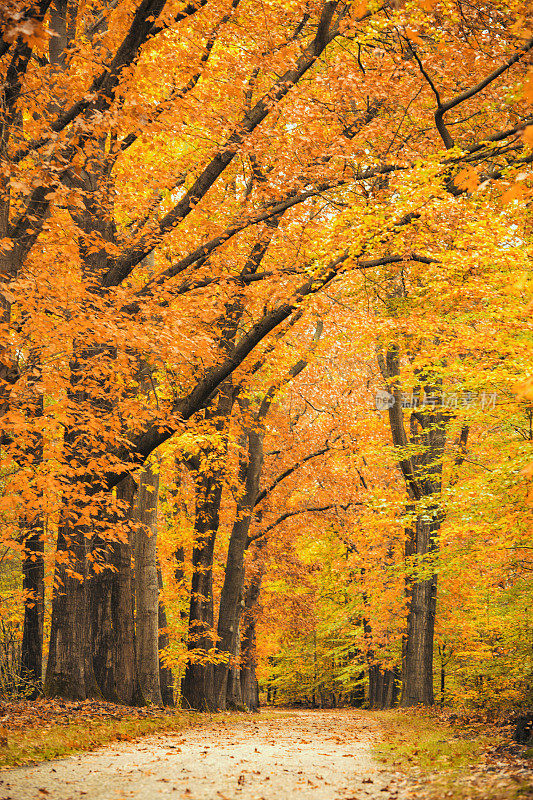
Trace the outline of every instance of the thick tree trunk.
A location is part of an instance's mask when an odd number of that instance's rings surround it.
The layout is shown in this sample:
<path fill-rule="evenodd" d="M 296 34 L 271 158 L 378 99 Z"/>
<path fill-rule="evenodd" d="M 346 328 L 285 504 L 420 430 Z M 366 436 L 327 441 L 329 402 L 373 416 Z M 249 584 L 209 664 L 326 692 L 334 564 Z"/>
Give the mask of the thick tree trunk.
<path fill-rule="evenodd" d="M 113 543 L 113 562 L 116 568 L 113 609 L 114 613 L 116 666 L 116 693 L 121 702 L 134 705 L 140 703 L 140 697 L 136 661 L 136 651 L 134 613 L 134 587 L 132 570 L 133 546 L 132 548 L 133 535 L 130 524 L 123 531 L 123 540 Z M 134 480 L 128 475 L 116 488 L 117 500 L 127 504 L 124 516 L 128 522 L 132 519 L 134 502 L 137 487 Z"/>
<path fill-rule="evenodd" d="M 135 534 L 135 587 L 136 609 L 136 656 L 140 695 L 145 704 L 162 706 L 159 670 L 159 590 L 157 570 L 157 506 L 159 482 L 159 475 L 148 461 L 140 477 L 137 501 L 137 512 L 138 524 Z"/>
<path fill-rule="evenodd" d="M 217 652 L 225 659 L 222 663 L 218 663 L 215 668 L 215 696 L 217 707 L 221 710 L 225 710 L 227 701 L 227 687 L 232 655 L 235 651 L 237 646 L 237 609 L 244 585 L 244 557 L 248 540 L 249 518 L 235 520 L 230 539 L 227 558 L 225 577 L 220 600 L 218 625 L 217 630 Z"/>
<path fill-rule="evenodd" d="M 94 558 L 97 552 L 97 560 L 92 566 L 93 571 L 88 582 L 87 592 L 90 606 L 92 649 L 93 666 L 95 678 L 104 698 L 112 702 L 118 702 L 115 681 L 115 654 L 116 650 L 115 633 L 113 622 L 113 586 L 116 576 L 112 568 L 111 543 L 107 543 L 96 536 L 93 541 L 91 554 Z"/>
<path fill-rule="evenodd" d="M 189 632 L 187 645 L 190 656 L 186 669 L 182 685 L 182 702 L 184 707 L 202 711 L 207 710 L 216 710 L 213 663 L 208 661 L 210 654 L 214 653 L 214 634 L 213 629 L 214 619 L 212 573 L 214 547 L 219 521 L 220 506 L 222 491 L 222 479 L 219 471 L 197 476 L 195 491 L 196 498 L 195 531 L 196 535 L 192 558 L 193 571 L 189 617 Z"/>
<path fill-rule="evenodd" d="M 217 631 L 217 651 L 226 659 L 215 666 L 215 697 L 219 710 L 225 710 L 227 701 L 228 676 L 232 666 L 231 660 L 238 647 L 239 607 L 243 593 L 245 573 L 244 561 L 251 521 L 259 488 L 263 459 L 263 432 L 251 429 L 246 432 L 247 446 L 247 454 L 240 459 L 240 481 L 243 486 L 237 505 L 236 517 L 229 542 L 224 582 L 221 593 Z"/>
<path fill-rule="evenodd" d="M 408 564 L 406 580 L 406 589 L 408 604 L 407 629 L 404 643 L 402 692 L 401 705 L 406 706 L 421 704 L 430 706 L 434 703 L 433 680 L 433 649 L 437 587 L 437 577 L 435 573 L 424 580 L 417 579 L 415 566 L 413 576 Z M 428 519 L 418 517 L 415 530 L 408 534 L 406 542 L 406 557 L 410 559 L 430 554 L 436 549 L 435 536 L 439 528 Z"/>
<path fill-rule="evenodd" d="M 41 519 L 33 521 L 31 531 L 26 534 L 24 540 L 24 554 L 22 567 L 23 579 L 23 589 L 25 593 L 25 607 L 21 653 L 20 677 L 28 699 L 33 699 L 38 695 L 42 679 L 43 640 L 44 596 L 44 533 Z"/>
<path fill-rule="evenodd" d="M 122 531 L 117 528 L 114 541 L 99 543 L 105 550 L 107 568 L 92 575 L 88 585 L 91 613 L 93 660 L 95 677 L 105 699 L 134 706 L 143 700 L 139 697 L 135 653 L 135 634 L 132 595 L 132 567 L 131 525 L 136 488 L 134 480 L 128 476 L 117 487 L 117 499 L 125 505 L 125 509 L 118 514 L 118 519 L 123 521 Z"/>
<path fill-rule="evenodd" d="M 379 669 L 378 664 L 371 664 L 368 669 L 369 680 L 368 689 L 368 704 L 369 708 L 375 708 L 377 704 L 377 677 Z"/>
<path fill-rule="evenodd" d="M 226 698 L 226 707 L 230 709 L 242 709 L 243 705 L 242 690 L 240 678 L 240 670 L 241 648 L 240 626 L 242 614 L 244 607 L 244 601 L 242 595 L 238 599 L 234 625 L 234 632 L 227 679 Z"/>
<path fill-rule="evenodd" d="M 247 588 L 245 594 L 243 618 L 244 629 L 241 644 L 241 687 L 243 702 L 250 711 L 259 711 L 259 687 L 256 675 L 257 660 L 256 647 L 256 629 L 257 607 L 260 592 L 262 577 L 262 569 L 259 569 L 253 576 L 250 584 Z"/>
<path fill-rule="evenodd" d="M 396 684 L 398 675 L 396 669 L 388 669 L 382 670 L 381 665 L 377 664 L 373 664 L 369 669 L 369 690 L 368 705 L 370 708 L 383 709 L 393 708 L 397 700 L 397 691 Z"/>
<path fill-rule="evenodd" d="M 400 674 L 400 670 L 397 666 L 388 671 L 389 678 L 388 683 L 385 708 L 387 709 L 396 707 L 399 694 L 398 689 Z"/>
<path fill-rule="evenodd" d="M 52 605 L 52 619 L 48 660 L 44 688 L 46 696 L 58 696 L 71 700 L 83 700 L 89 697 L 102 697 L 94 676 L 91 649 L 91 629 L 88 610 L 87 594 L 86 547 L 85 529 L 81 526 L 74 527 L 63 520 L 58 535 L 54 589 Z"/>
<path fill-rule="evenodd" d="M 356 708 L 360 708 L 364 705 L 365 697 L 364 684 L 361 683 L 354 688 L 350 693 L 349 701 L 350 705 Z M 363 681 L 365 673 L 362 671 L 359 676 L 359 681 Z"/>
<path fill-rule="evenodd" d="M 231 383 L 227 381 L 219 393 L 217 402 L 205 410 L 205 419 L 212 431 L 220 436 L 219 443 L 203 450 L 202 459 L 195 457 L 187 463 L 194 476 L 195 490 L 195 540 L 192 557 L 193 573 L 192 577 L 187 648 L 189 656 L 181 689 L 183 707 L 203 711 L 214 711 L 217 706 L 214 688 L 214 674 L 213 659 L 215 648 L 213 593 L 213 556 L 220 515 L 220 509 L 223 487 L 223 469 L 221 465 L 225 460 L 227 449 L 226 431 L 233 403 L 233 393 Z M 226 330 L 233 330 L 241 312 L 237 309 L 235 318 Z"/>
<path fill-rule="evenodd" d="M 259 710 L 259 688 L 256 673 L 257 663 L 255 659 L 255 625 L 254 622 L 247 626 L 243 642 L 246 646 L 245 659 L 242 663 L 240 673 L 242 700 L 244 705 L 249 710 L 254 712 Z"/>
<path fill-rule="evenodd" d="M 406 594 L 408 610 L 406 629 L 403 646 L 402 706 L 434 704 L 433 683 L 433 650 L 437 587 L 437 581 L 434 569 L 434 555 L 437 549 L 437 534 L 442 522 L 442 513 L 438 505 L 442 487 L 442 463 L 446 438 L 446 416 L 441 407 L 441 379 L 428 373 L 418 375 L 417 398 L 409 419 L 409 438 L 406 432 L 399 384 L 400 368 L 399 349 L 395 344 L 388 348 L 385 360 L 380 356 L 380 367 L 385 380 L 393 379 L 390 389 L 394 401 L 388 411 L 393 444 L 402 450 L 399 464 L 410 500 L 411 510 L 416 513 L 418 504 L 422 505 L 423 513 L 418 514 L 415 527 L 406 532 L 405 554 L 406 558 Z M 406 456 L 406 448 L 412 445 L 416 447 L 415 455 Z"/>
<path fill-rule="evenodd" d="M 165 605 L 162 599 L 163 583 L 162 573 L 159 565 L 157 570 L 158 578 L 159 597 L 158 614 L 158 641 L 159 663 L 159 671 L 161 694 L 163 705 L 169 707 L 174 707 L 174 693 L 173 689 L 174 681 L 172 669 L 166 665 L 162 659 L 162 653 L 168 648 L 170 641 Z"/>
<path fill-rule="evenodd" d="M 33 699 L 39 694 L 42 682 L 44 602 L 45 587 L 44 582 L 44 521 L 42 508 L 38 506 L 33 512 L 23 511 L 20 520 L 20 526 L 23 539 L 23 559 L 22 568 L 24 599 L 24 612 L 23 635 L 21 647 L 20 680 L 27 698 Z M 41 381 L 42 375 L 39 352 L 35 349 L 29 352 L 28 369 L 32 374 L 26 378 L 29 393 L 28 404 L 22 404 L 27 416 L 28 422 L 42 418 L 44 406 L 43 395 L 37 389 L 36 384 Z M 25 447 L 20 466 L 27 467 L 35 474 L 43 463 L 43 438 L 40 430 L 34 430 L 31 439 Z M 38 501 L 42 501 L 42 491 L 38 491 Z"/>

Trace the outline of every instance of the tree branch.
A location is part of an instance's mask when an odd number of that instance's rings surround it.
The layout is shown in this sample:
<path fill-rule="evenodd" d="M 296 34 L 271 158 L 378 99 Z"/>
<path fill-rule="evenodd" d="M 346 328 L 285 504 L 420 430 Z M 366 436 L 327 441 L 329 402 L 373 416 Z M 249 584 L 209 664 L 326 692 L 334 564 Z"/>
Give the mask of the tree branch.
<path fill-rule="evenodd" d="M 272 481 L 270 485 L 262 490 L 258 495 L 255 502 L 256 507 L 260 503 L 287 477 L 296 471 L 307 462 L 328 452 L 332 449 L 328 442 L 326 446 L 314 452 L 307 455 L 280 474 Z"/>
<path fill-rule="evenodd" d="M 357 505 L 364 505 L 360 502 L 355 503 L 339 504 L 334 503 L 321 506 L 295 510 L 285 512 L 272 523 L 259 533 L 248 537 L 247 546 L 254 542 L 264 538 L 272 529 L 280 524 L 284 521 L 294 516 L 305 513 L 318 513 L 333 509 L 340 508 L 346 511 L 349 507 Z"/>
<path fill-rule="evenodd" d="M 154 18 L 158 17 L 166 4 L 166 0 L 142 0 L 135 14 L 129 29 L 110 64 L 93 80 L 86 93 L 49 126 L 54 133 L 59 133 L 81 114 L 92 108 L 102 111 L 110 105 L 123 68 L 133 61 L 142 46 L 154 33 Z M 30 153 L 54 141 L 53 137 L 47 135 L 28 143 L 13 156 L 13 162 L 18 163 Z M 195 13 L 208 1 L 198 0 L 196 3 L 189 3 L 177 16 L 176 20 L 179 21 Z"/>
<path fill-rule="evenodd" d="M 533 48 L 533 36 L 511 57 L 503 64 L 488 75 L 480 82 L 445 102 L 438 102 L 438 107 L 435 113 L 435 124 L 448 150 L 454 146 L 454 142 L 445 125 L 443 119 L 445 113 L 479 93 L 516 63 Z"/>
<path fill-rule="evenodd" d="M 256 129 L 313 65 L 324 49 L 339 34 L 339 23 L 345 13 L 345 6 L 334 23 L 329 16 L 332 4 L 336 8 L 338 3 L 325 3 L 321 17 L 321 22 L 327 5 L 328 9 L 326 16 L 330 21 L 326 32 L 322 31 L 320 42 L 314 39 L 305 48 L 298 59 L 295 66 L 286 70 L 282 76 L 242 119 L 211 161 L 204 168 L 191 187 L 174 207 L 159 222 L 155 230 L 148 232 L 138 244 L 118 259 L 114 265 L 103 278 L 103 286 L 118 286 L 150 250 L 156 246 L 164 235 L 177 227 L 195 207 L 233 160 L 247 137 Z"/>

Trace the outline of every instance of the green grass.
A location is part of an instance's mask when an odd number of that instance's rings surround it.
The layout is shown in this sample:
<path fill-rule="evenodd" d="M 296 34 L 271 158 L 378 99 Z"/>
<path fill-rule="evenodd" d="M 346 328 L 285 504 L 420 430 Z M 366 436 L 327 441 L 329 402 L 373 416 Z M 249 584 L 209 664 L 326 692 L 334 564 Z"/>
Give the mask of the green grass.
<path fill-rule="evenodd" d="M 145 735 L 164 732 L 180 731 L 188 727 L 210 721 L 212 716 L 183 712 L 161 715 L 154 711 L 154 716 L 139 719 L 107 720 L 92 719 L 77 723 L 48 723 L 42 726 L 35 726 L 12 731 L 4 729 L 1 734 L 4 743 L 0 745 L 0 768 L 6 768 L 59 758 L 79 752 L 92 750 L 104 744 L 119 740 L 132 740 Z"/>

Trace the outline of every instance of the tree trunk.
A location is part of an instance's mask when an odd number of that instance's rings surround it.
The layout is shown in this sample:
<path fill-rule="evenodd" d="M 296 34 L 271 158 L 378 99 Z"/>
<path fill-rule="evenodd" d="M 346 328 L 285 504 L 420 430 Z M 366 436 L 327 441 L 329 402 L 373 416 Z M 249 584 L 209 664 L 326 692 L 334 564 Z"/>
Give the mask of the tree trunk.
<path fill-rule="evenodd" d="M 70 383 L 67 393 L 71 416 L 71 423 L 66 428 L 63 441 L 66 473 L 70 482 L 65 485 L 62 514 L 58 534 L 49 654 L 45 683 L 45 694 L 72 699 L 101 696 L 94 674 L 91 642 L 92 634 L 88 582 L 87 547 L 94 534 L 90 526 L 99 527 L 101 518 L 109 519 L 102 486 L 91 471 L 83 472 L 91 453 L 95 459 L 105 453 L 105 445 L 100 444 L 97 433 L 89 437 L 83 429 L 79 430 L 73 422 L 84 419 L 90 406 L 97 418 L 109 411 L 107 396 L 94 398 L 95 385 L 100 389 L 99 379 L 92 377 L 95 359 L 102 363 L 110 351 L 86 341 L 78 340 L 73 343 L 73 355 L 70 361 Z"/>
<path fill-rule="evenodd" d="M 240 629 L 241 618 L 244 607 L 244 601 L 241 593 L 237 603 L 237 609 L 234 624 L 234 633 L 227 680 L 226 697 L 226 707 L 232 709 L 242 709 L 243 703 L 240 675 L 241 644 Z"/>
<path fill-rule="evenodd" d="M 159 590 L 157 570 L 157 508 L 159 477 L 151 463 L 147 462 L 139 479 L 139 486 L 137 500 L 137 515 L 138 523 L 135 534 L 135 588 L 136 610 L 136 656 L 140 695 L 145 704 L 162 706 L 162 702 L 159 671 L 159 653 L 158 649 L 159 631 Z"/>
<path fill-rule="evenodd" d="M 31 531 L 26 534 L 24 540 L 24 555 L 22 567 L 23 579 L 23 589 L 25 593 L 25 607 L 21 653 L 20 677 L 28 699 L 34 699 L 38 694 L 42 679 L 43 640 L 44 596 L 44 533 L 41 518 L 32 522 Z"/>
<path fill-rule="evenodd" d="M 44 688 L 46 696 L 59 696 L 69 700 L 83 700 L 89 697 L 101 697 L 101 693 L 97 685 L 93 670 L 91 650 L 91 629 L 88 610 L 87 594 L 86 547 L 85 530 L 83 526 L 73 526 L 63 519 L 58 536 L 53 600 L 52 603 L 52 620 L 47 668 Z"/>
<path fill-rule="evenodd" d="M 237 503 L 236 517 L 229 542 L 224 582 L 221 593 L 217 631 L 217 652 L 222 654 L 225 660 L 216 665 L 214 674 L 215 682 L 215 696 L 218 708 L 224 711 L 227 701 L 228 674 L 231 668 L 231 656 L 238 648 L 239 606 L 243 592 L 245 575 L 244 561 L 251 521 L 259 488 L 263 459 L 263 431 L 246 430 L 247 454 L 240 458 L 239 482 L 244 485 Z"/>
<path fill-rule="evenodd" d="M 241 646 L 241 687 L 243 701 L 250 711 L 259 711 L 259 688 L 256 673 L 257 662 L 256 647 L 256 628 L 257 606 L 260 592 L 262 577 L 262 571 L 260 568 L 253 577 L 246 591 L 245 596 L 243 619 L 244 628 Z"/>
<path fill-rule="evenodd" d="M 159 565 L 157 570 L 158 578 L 159 597 L 158 614 L 158 640 L 159 662 L 159 671 L 161 694 L 163 705 L 169 707 L 175 707 L 173 687 L 174 681 L 172 669 L 166 665 L 162 659 L 162 652 L 168 648 L 170 641 L 165 605 L 161 597 L 163 589 L 163 579 L 160 567 Z"/>
<path fill-rule="evenodd" d="M 192 577 L 187 648 L 189 656 L 182 684 L 182 705 L 186 708 L 214 711 L 217 707 L 214 689 L 214 670 L 212 657 L 215 652 L 214 632 L 213 583 L 212 575 L 214 547 L 218 529 L 224 476 L 221 464 L 225 462 L 227 450 L 227 427 L 233 403 L 233 394 L 231 382 L 227 381 L 219 392 L 217 402 L 206 409 L 205 418 L 213 432 L 220 435 L 218 442 L 204 449 L 201 457 L 192 457 L 187 464 L 194 474 L 195 492 L 195 541 L 192 557 L 193 573 Z M 239 310 L 235 318 L 241 318 Z"/>
<path fill-rule="evenodd" d="M 375 708 L 379 707 L 379 688 L 380 668 L 378 664 L 374 663 L 368 667 L 369 680 L 368 701 L 369 708 Z"/>
<path fill-rule="evenodd" d="M 118 699 L 115 684 L 115 631 L 113 623 L 113 587 L 116 575 L 112 568 L 111 543 L 107 543 L 98 537 L 93 540 L 91 555 L 98 560 L 91 564 L 93 570 L 88 582 L 88 592 L 91 621 L 92 654 L 94 674 L 102 695 L 105 699 L 116 703 Z"/>
<path fill-rule="evenodd" d="M 350 705 L 356 708 L 360 708 L 364 705 L 365 697 L 364 684 L 360 683 L 353 689 L 350 693 L 349 701 Z M 362 682 L 365 674 L 364 671 L 360 672 L 358 680 Z"/>
<path fill-rule="evenodd" d="M 405 640 L 403 658 L 403 674 L 401 706 L 407 706 L 421 704 L 430 706 L 434 703 L 433 680 L 433 649 L 437 586 L 437 577 L 434 573 L 424 580 L 417 579 L 416 570 L 413 575 L 408 564 L 406 578 L 406 589 L 408 604 L 407 629 Z M 439 528 L 428 519 L 419 517 L 416 522 L 416 527 L 406 538 L 406 555 L 408 559 L 420 555 L 425 556 L 436 549 L 435 536 Z"/>
<path fill-rule="evenodd" d="M 44 605 L 45 588 L 44 581 L 44 520 L 42 507 L 38 507 L 33 513 L 23 512 L 20 519 L 20 526 L 23 539 L 23 560 L 22 567 L 24 602 L 24 618 L 21 648 L 20 679 L 27 698 L 32 700 L 39 694 L 42 682 Z M 32 375 L 27 377 L 27 383 L 30 394 L 26 411 L 29 420 L 38 420 L 42 418 L 44 406 L 43 395 L 38 389 L 37 385 L 42 379 L 42 374 L 39 351 L 31 349 L 27 365 Z M 40 430 L 33 430 L 31 439 L 25 447 L 21 466 L 29 467 L 35 475 L 43 461 L 43 438 Z M 43 494 L 39 489 L 38 500 L 42 500 Z"/>
<path fill-rule="evenodd" d="M 213 474 L 209 473 L 197 476 L 195 491 L 196 502 L 195 525 L 195 544 L 192 557 L 193 570 L 189 618 L 188 648 L 190 659 L 187 664 L 182 686 L 182 700 L 184 707 L 202 711 L 215 709 L 213 662 L 207 660 L 214 651 L 213 630 L 214 619 L 212 573 L 214 547 L 219 521 L 220 506 L 222 491 L 222 477 L 217 469 Z"/>
<path fill-rule="evenodd" d="M 214 673 L 216 702 L 219 710 L 225 710 L 227 701 L 227 687 L 232 655 L 236 651 L 237 629 L 237 610 L 239 599 L 242 595 L 244 580 L 244 556 L 246 549 L 249 526 L 249 518 L 236 520 L 233 527 L 228 550 L 225 577 L 220 600 L 217 634 L 217 651 L 225 660 L 221 663 L 217 663 Z"/>
<path fill-rule="evenodd" d="M 381 709 L 390 709 L 394 707 L 396 703 L 397 697 L 396 683 L 397 671 L 396 669 L 386 669 L 384 673 L 383 682 L 383 691 Z"/>
<path fill-rule="evenodd" d="M 122 531 L 118 529 L 118 521 L 114 520 L 117 528 L 114 541 L 99 543 L 105 550 L 107 568 L 92 575 L 88 585 L 91 612 L 93 661 L 95 676 L 104 698 L 111 701 L 132 705 L 142 702 L 138 688 L 135 654 L 135 633 L 132 596 L 132 566 L 131 525 L 136 489 L 135 481 L 128 475 L 116 488 L 117 499 L 126 507 L 116 515 L 123 523 Z"/>
<path fill-rule="evenodd" d="M 115 629 L 116 691 L 119 701 L 136 706 L 141 700 L 137 673 L 134 610 L 134 584 L 132 570 L 133 549 L 132 545 L 133 533 L 130 524 L 123 532 L 123 539 L 112 544 L 113 562 L 116 567 L 113 604 Z M 117 500 L 127 504 L 124 513 L 125 518 L 130 522 L 134 513 L 134 501 L 137 488 L 134 479 L 129 476 L 121 481 L 116 490 Z"/>
<path fill-rule="evenodd" d="M 406 560 L 406 594 L 408 610 L 406 629 L 403 646 L 403 665 L 401 706 L 421 705 L 434 704 L 433 683 L 433 652 L 437 583 L 434 567 L 434 555 L 437 549 L 437 534 L 443 519 L 439 504 L 442 487 L 442 463 L 446 438 L 446 414 L 442 411 L 440 378 L 427 372 L 418 374 L 417 396 L 409 420 L 409 438 L 406 433 L 399 381 L 400 371 L 399 347 L 391 344 L 387 351 L 385 360 L 379 355 L 380 368 L 386 381 L 392 380 L 388 387 L 393 401 L 388 411 L 393 444 L 401 450 L 399 464 L 410 500 L 411 510 L 416 513 L 417 505 L 422 505 L 423 513 L 419 513 L 414 528 L 406 532 L 405 552 Z M 410 457 L 405 454 L 408 446 L 416 446 L 416 453 Z"/>

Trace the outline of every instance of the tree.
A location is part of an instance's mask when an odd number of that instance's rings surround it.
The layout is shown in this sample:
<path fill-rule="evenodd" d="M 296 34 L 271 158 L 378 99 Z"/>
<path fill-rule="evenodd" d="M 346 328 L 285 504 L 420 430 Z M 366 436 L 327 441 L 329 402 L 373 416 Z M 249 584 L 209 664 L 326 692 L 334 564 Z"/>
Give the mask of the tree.
<path fill-rule="evenodd" d="M 117 188 L 116 177 L 128 163 L 131 149 L 142 133 L 132 123 L 126 86 L 131 68 L 141 76 L 148 67 L 153 38 L 165 39 L 166 33 L 199 11 L 192 5 L 172 19 L 158 19 L 166 3 L 141 3 L 126 30 L 121 16 L 104 11 L 101 19 L 79 14 L 77 7 L 61 8 L 55 3 L 47 20 L 53 35 L 46 55 L 47 31 L 42 25 L 49 5 L 23 15 L 25 27 L 18 29 L 17 15 L 5 19 L 6 103 L 2 156 L 6 165 L 4 208 L 5 277 L 14 292 L 39 249 L 50 250 L 51 233 L 63 212 L 67 233 L 66 251 L 78 250 L 81 285 L 77 300 L 78 314 L 69 312 L 70 338 L 74 348 L 70 362 L 69 419 L 64 437 L 65 474 L 71 477 L 58 551 L 73 556 L 66 573 L 59 562 L 57 580 L 66 590 L 54 603 L 48 691 L 80 696 L 97 691 L 88 654 L 81 656 L 87 641 L 86 545 L 87 527 L 79 522 L 86 507 L 127 473 L 121 461 L 140 461 L 176 430 L 168 418 L 190 417 L 269 330 L 290 314 L 301 295 L 267 315 L 243 338 L 231 359 L 207 371 L 196 387 L 171 403 L 164 415 L 149 414 L 144 428 L 117 454 L 116 437 L 123 441 L 124 425 L 112 436 L 113 415 L 131 399 L 112 378 L 117 359 L 115 347 L 109 345 L 109 327 L 103 337 L 95 334 L 105 318 L 120 312 L 125 323 L 137 314 L 143 325 L 147 314 L 138 302 L 151 302 L 153 292 L 187 268 L 205 262 L 205 257 L 241 231 L 313 196 L 317 190 L 293 191 L 268 203 L 207 242 L 192 247 L 190 254 L 167 270 L 137 298 L 129 276 L 159 242 L 185 220 L 232 161 L 243 142 L 302 77 L 337 33 L 346 10 L 327 3 L 315 19 L 315 33 L 302 34 L 307 16 L 288 45 L 288 68 L 249 109 L 247 92 L 230 115 L 236 126 L 215 154 L 199 156 L 203 166 L 181 199 L 164 213 L 154 230 L 151 197 L 132 227 L 126 210 L 113 196 Z M 70 83 L 78 81 L 78 60 L 97 53 L 103 40 L 114 54 L 99 73 L 100 56 L 90 58 L 96 69 L 92 77 L 84 75 L 85 86 L 71 105 Z M 49 71 L 51 91 L 36 92 L 28 111 L 33 122 L 24 123 L 22 86 L 32 80 L 36 68 Z M 188 90 L 172 92 L 162 100 L 149 91 L 144 98 L 151 121 L 156 122 L 188 94 Z M 237 5 L 214 22 L 199 66 L 206 64 L 217 37 L 230 20 Z M 11 394 L 20 374 L 6 349 L 6 398 Z M 6 323 L 12 303 L 24 305 L 23 316 L 34 323 L 35 307 L 12 294 L 6 304 Z M 103 446 L 100 428 L 91 433 L 90 418 L 108 426 L 110 446 Z M 115 299 L 114 287 L 127 280 L 131 299 Z M 99 480 L 84 472 L 83 464 L 99 465 Z M 44 153 L 38 177 L 31 177 L 35 162 Z M 291 67 L 293 49 L 302 40 L 299 56 Z M 192 75 L 188 88 L 196 86 L 200 73 Z M 23 338 L 30 335 L 31 324 L 22 327 Z M 280 43 L 288 27 L 284 19 Z M 82 671 L 72 665 L 85 661 Z M 42 314 L 40 299 L 32 297 Z M 57 642 L 71 642 L 58 650 Z M 162 203 L 156 190 L 156 208 Z M 10 207 L 19 215 L 8 217 Z M 303 294 L 313 287 L 310 281 Z"/>
<path fill-rule="evenodd" d="M 176 12 L 163 0 L 98 7 L 45 1 L 31 7 L 15 1 L 1 15 L 0 66 L 3 75 L 1 228 L 3 299 L 2 398 L 6 509 L 23 488 L 36 499 L 30 520 L 6 515 L 6 541 L 16 541 L 21 527 L 37 531 L 27 555 L 37 554 L 44 511 L 58 540 L 47 691 L 77 698 L 100 693 L 90 648 L 90 556 L 95 539 L 112 540 L 115 506 L 110 492 L 215 399 L 214 395 L 273 331 L 305 310 L 310 298 L 334 290 L 340 302 L 365 291 L 380 316 L 382 287 L 407 281 L 408 291 L 395 294 L 396 311 L 408 306 L 421 329 L 417 342 L 426 348 L 431 317 L 421 312 L 439 292 L 454 307 L 463 275 L 486 260 L 480 218 L 498 223 L 501 186 L 508 200 L 510 225 L 522 225 L 518 200 L 528 196 L 531 120 L 527 71 L 532 47 L 527 4 L 459 7 L 453 2 L 363 9 L 350 3 L 294 4 L 257 15 L 254 2 L 191 4 Z M 230 354 L 221 349 L 220 315 L 237 297 L 243 313 Z M 280 220 L 261 273 L 245 266 L 275 220 Z M 497 247 L 499 265 L 513 241 Z M 27 611 L 42 589 L 28 593 Z M 19 403 L 26 391 L 33 402 Z M 45 398 L 40 415 L 37 394 Z M 42 448 L 42 462 L 31 457 Z"/>

